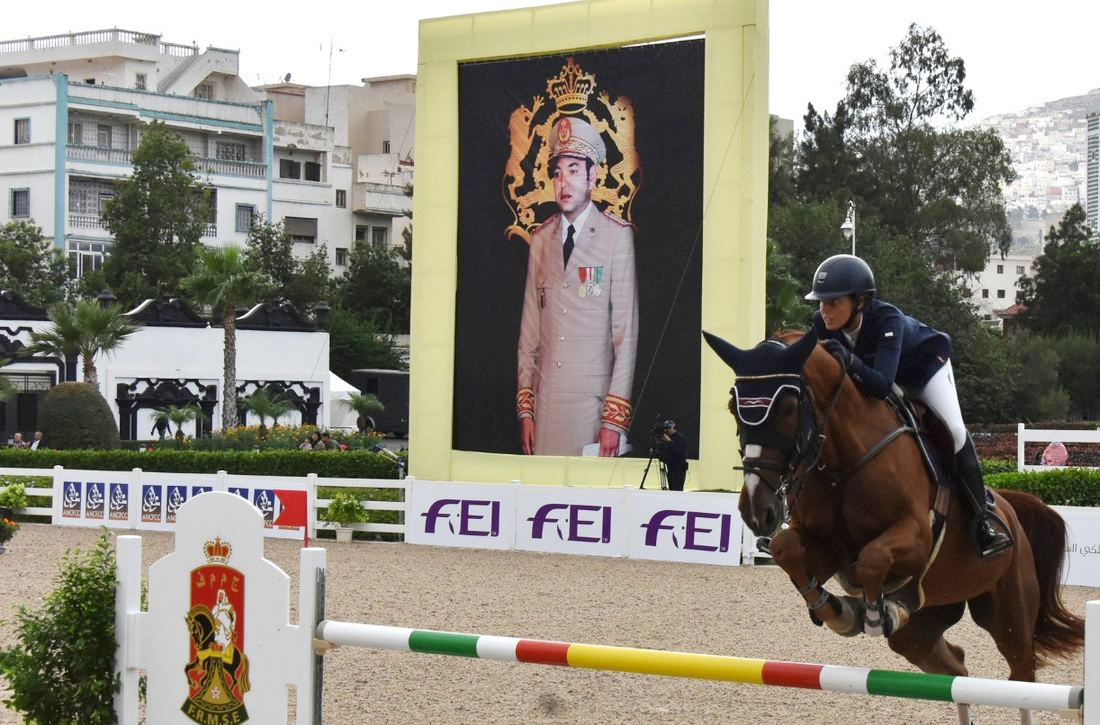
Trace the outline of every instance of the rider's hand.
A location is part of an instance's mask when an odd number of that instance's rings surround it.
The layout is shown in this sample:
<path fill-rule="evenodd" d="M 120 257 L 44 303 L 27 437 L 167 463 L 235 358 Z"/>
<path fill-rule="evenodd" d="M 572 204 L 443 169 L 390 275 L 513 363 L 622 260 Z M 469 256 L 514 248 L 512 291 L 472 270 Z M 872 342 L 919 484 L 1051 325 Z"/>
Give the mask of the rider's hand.
<path fill-rule="evenodd" d="M 838 340 L 830 338 L 822 341 L 821 344 L 824 349 L 841 363 L 846 370 L 851 364 L 853 356 L 851 349 L 846 346 Z"/>

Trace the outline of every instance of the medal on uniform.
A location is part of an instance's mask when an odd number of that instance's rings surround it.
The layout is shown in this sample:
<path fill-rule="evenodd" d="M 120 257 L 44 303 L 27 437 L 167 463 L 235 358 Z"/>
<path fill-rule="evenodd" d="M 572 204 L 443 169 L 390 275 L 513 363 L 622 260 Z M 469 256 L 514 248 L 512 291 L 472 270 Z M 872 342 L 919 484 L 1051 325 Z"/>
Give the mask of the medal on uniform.
<path fill-rule="evenodd" d="M 590 273 L 591 268 L 587 267 L 578 267 L 578 275 L 580 283 L 578 287 L 578 296 L 582 298 L 586 297 L 589 292 L 591 274 Z"/>
<path fill-rule="evenodd" d="M 603 266 L 592 268 L 594 272 L 594 283 L 592 286 L 591 293 L 597 297 L 602 294 L 602 289 L 600 285 L 602 278 L 602 274 Z"/>

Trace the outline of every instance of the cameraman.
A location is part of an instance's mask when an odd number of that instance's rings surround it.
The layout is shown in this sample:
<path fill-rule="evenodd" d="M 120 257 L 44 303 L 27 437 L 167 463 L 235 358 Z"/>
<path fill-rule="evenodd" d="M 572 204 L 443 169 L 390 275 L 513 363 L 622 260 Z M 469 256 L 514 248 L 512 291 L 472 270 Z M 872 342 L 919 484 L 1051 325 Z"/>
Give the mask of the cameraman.
<path fill-rule="evenodd" d="M 654 434 L 658 449 L 658 458 L 667 467 L 668 490 L 683 491 L 688 465 L 686 454 L 686 441 L 683 435 L 676 430 L 676 422 L 670 419 L 663 422 L 661 432 Z"/>

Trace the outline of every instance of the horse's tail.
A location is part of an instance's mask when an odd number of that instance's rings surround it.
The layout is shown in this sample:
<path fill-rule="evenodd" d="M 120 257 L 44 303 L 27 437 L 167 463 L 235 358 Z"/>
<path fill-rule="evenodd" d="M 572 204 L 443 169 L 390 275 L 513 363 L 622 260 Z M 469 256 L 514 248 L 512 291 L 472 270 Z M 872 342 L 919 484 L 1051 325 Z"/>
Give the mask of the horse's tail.
<path fill-rule="evenodd" d="M 1035 644 L 1036 656 L 1040 663 L 1063 657 L 1080 648 L 1084 642 L 1084 620 L 1068 610 L 1061 599 L 1061 582 L 1066 553 L 1067 528 L 1061 516 L 1035 496 L 1019 491 L 997 490 L 1011 505 L 1031 545 L 1039 588 L 1040 604 L 1035 630 Z"/>

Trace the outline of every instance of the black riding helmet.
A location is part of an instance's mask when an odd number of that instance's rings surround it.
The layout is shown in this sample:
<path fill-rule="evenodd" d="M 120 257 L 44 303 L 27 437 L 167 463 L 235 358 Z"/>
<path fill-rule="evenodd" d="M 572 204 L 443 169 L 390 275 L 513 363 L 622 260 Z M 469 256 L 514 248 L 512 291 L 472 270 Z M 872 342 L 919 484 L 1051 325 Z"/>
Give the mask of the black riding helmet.
<path fill-rule="evenodd" d="M 849 295 L 875 295 L 876 287 L 873 272 L 865 261 L 855 256 L 847 254 L 838 254 L 830 257 L 821 263 L 815 272 L 811 292 L 804 297 L 809 301 L 830 300 Z"/>

